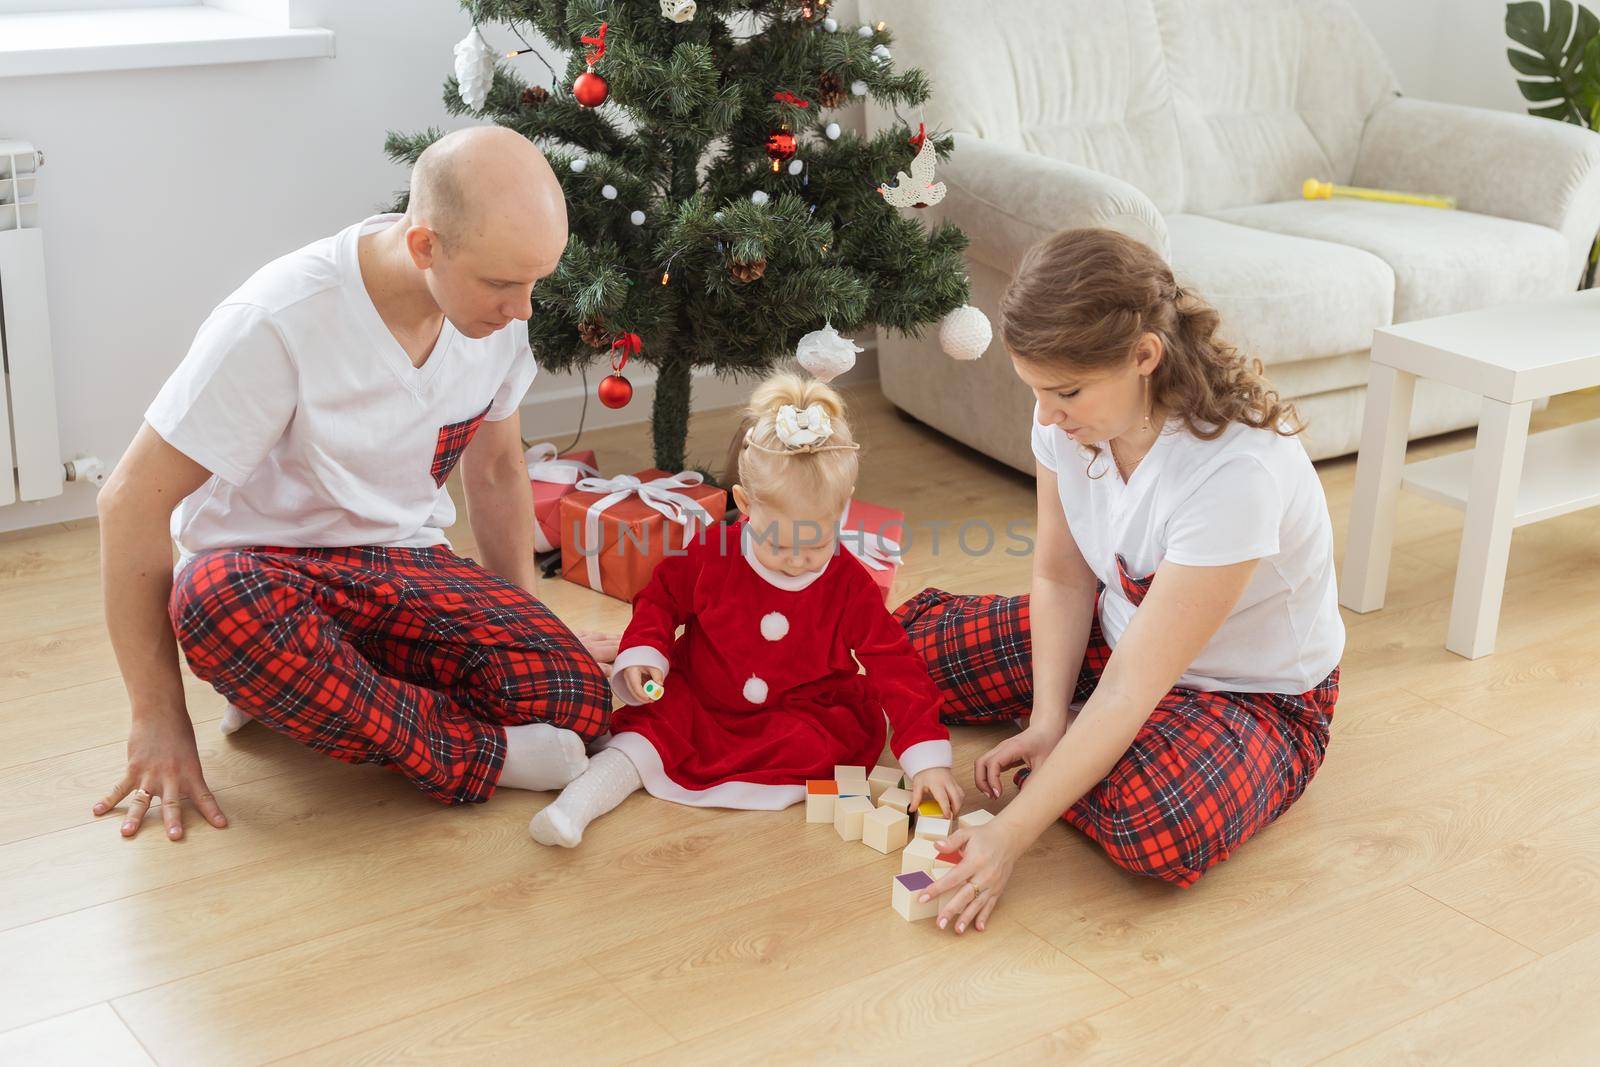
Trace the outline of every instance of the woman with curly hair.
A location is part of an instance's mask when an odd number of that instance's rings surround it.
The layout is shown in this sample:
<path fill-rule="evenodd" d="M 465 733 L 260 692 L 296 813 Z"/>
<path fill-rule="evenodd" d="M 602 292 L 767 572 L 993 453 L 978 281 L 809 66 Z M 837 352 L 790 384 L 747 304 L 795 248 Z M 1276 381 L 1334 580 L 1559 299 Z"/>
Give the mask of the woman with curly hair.
<path fill-rule="evenodd" d="M 965 858 L 927 890 L 929 900 L 947 894 L 938 924 L 984 929 L 1021 852 L 1059 818 L 1100 844 L 1114 864 L 1186 888 L 1298 799 L 1322 761 L 1338 689 L 1338 667 L 1345 636 L 1337 605 L 1329 514 L 1318 476 L 1296 435 L 1304 427 L 1247 360 L 1217 336 L 1218 314 L 1177 283 L 1165 262 L 1147 246 L 1108 230 L 1060 232 L 1029 251 L 1002 300 L 1000 331 L 1017 373 L 1036 396 L 1031 438 L 1037 463 L 1038 531 L 1030 596 L 963 596 L 925 589 L 896 613 L 945 696 L 945 723 L 1025 722 L 1025 727 L 978 759 L 975 776 L 979 791 L 998 799 L 1004 772 L 1016 766 L 1023 789 L 994 820 L 941 842 Z"/>

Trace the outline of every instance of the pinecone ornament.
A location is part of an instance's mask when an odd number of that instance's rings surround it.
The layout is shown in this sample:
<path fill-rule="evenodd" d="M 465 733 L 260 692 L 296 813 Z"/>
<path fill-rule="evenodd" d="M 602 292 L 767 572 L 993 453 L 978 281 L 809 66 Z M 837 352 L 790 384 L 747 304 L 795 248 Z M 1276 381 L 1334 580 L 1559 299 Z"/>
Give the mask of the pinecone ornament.
<path fill-rule="evenodd" d="M 730 265 L 730 272 L 737 281 L 746 283 L 761 279 L 767 266 L 765 258 L 751 261 L 733 261 Z"/>
<path fill-rule="evenodd" d="M 843 78 L 834 72 L 823 72 L 819 77 L 817 97 L 820 106 L 831 109 L 841 107 L 848 99 L 848 93 Z"/>
<path fill-rule="evenodd" d="M 592 348 L 605 348 L 610 346 L 610 335 L 599 322 L 581 321 L 577 327 L 580 338 Z"/>
<path fill-rule="evenodd" d="M 549 91 L 540 86 L 531 86 L 523 90 L 520 97 L 521 105 L 525 108 L 533 108 L 545 103 L 549 97 Z"/>

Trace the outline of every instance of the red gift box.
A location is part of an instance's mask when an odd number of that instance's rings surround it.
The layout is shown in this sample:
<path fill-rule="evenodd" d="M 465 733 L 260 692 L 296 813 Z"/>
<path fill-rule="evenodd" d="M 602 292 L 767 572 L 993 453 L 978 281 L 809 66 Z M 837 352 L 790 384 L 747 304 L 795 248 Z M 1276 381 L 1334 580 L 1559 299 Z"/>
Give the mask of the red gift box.
<path fill-rule="evenodd" d="M 630 602 L 649 580 L 656 566 L 670 552 L 680 552 L 699 532 L 722 521 L 726 508 L 726 490 L 704 483 L 702 475 L 691 471 L 673 475 L 657 469 L 648 469 L 631 476 L 585 479 L 560 500 L 562 569 L 565 579 Z"/>
<path fill-rule="evenodd" d="M 887 606 L 901 559 L 901 543 L 905 536 L 904 514 L 898 510 L 852 499 L 840 520 L 840 546 L 860 559 L 879 588 Z"/>
<path fill-rule="evenodd" d="M 598 477 L 595 454 L 592 450 L 570 452 L 557 457 L 556 446 L 547 442 L 532 446 L 525 454 L 531 485 L 535 519 L 534 539 L 536 552 L 548 552 L 560 546 L 560 499 L 574 490 L 575 483 L 584 477 Z"/>

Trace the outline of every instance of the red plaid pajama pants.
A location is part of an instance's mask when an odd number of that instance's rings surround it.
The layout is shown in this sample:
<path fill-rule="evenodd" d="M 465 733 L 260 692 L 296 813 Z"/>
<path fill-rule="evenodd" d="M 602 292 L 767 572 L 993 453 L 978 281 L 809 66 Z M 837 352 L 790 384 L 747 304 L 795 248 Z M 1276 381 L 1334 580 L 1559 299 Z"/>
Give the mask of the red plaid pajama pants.
<path fill-rule="evenodd" d="M 505 725 L 546 722 L 591 739 L 603 732 L 611 706 L 610 686 L 599 667 L 570 631 L 530 593 L 444 548 L 273 548 L 224 549 L 199 555 L 177 576 L 169 608 L 177 639 L 194 673 L 251 717 L 345 763 L 385 763 L 404 774 L 428 795 L 444 803 L 482 802 L 492 793 L 505 757 Z"/>
<path fill-rule="evenodd" d="M 1301 795 L 1323 760 L 1338 691 L 1338 669 L 1317 687 L 1300 695 L 1209 692 L 1175 688 L 1158 704 L 1125 754 L 1106 777 L 1061 816 L 1101 846 L 1114 864 L 1186 888 L 1283 812 Z M 1032 714 L 1031 640 L 1028 597 L 962 596 L 927 588 L 895 612 L 945 697 L 943 721 L 948 725 L 1008 722 Z M 1111 655 L 1096 618 L 1073 699 L 1083 702 L 1092 694 Z M 1129 579 L 1123 572 L 1123 583 L 1137 604 L 1150 581 Z"/>

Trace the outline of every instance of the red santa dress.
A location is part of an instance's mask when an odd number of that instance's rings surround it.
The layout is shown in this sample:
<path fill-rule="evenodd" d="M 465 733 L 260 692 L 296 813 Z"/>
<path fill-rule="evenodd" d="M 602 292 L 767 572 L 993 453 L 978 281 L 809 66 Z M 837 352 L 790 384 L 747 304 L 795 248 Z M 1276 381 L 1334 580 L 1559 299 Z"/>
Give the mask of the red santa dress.
<path fill-rule="evenodd" d="M 778 810 L 804 799 L 806 780 L 831 778 L 835 764 L 874 765 L 882 752 L 887 721 L 893 728 L 891 749 L 907 776 L 953 762 L 949 735 L 938 719 L 942 698 L 862 563 L 841 548 L 820 571 L 790 577 L 766 567 L 754 557 L 745 521 L 709 529 L 682 554 L 665 558 L 637 598 L 615 662 L 613 689 L 625 706 L 614 712 L 607 747 L 621 750 L 634 762 L 646 790 L 656 797 L 694 806 Z M 622 670 L 633 665 L 651 665 L 665 672 L 664 695 L 653 703 L 627 685 Z"/>

